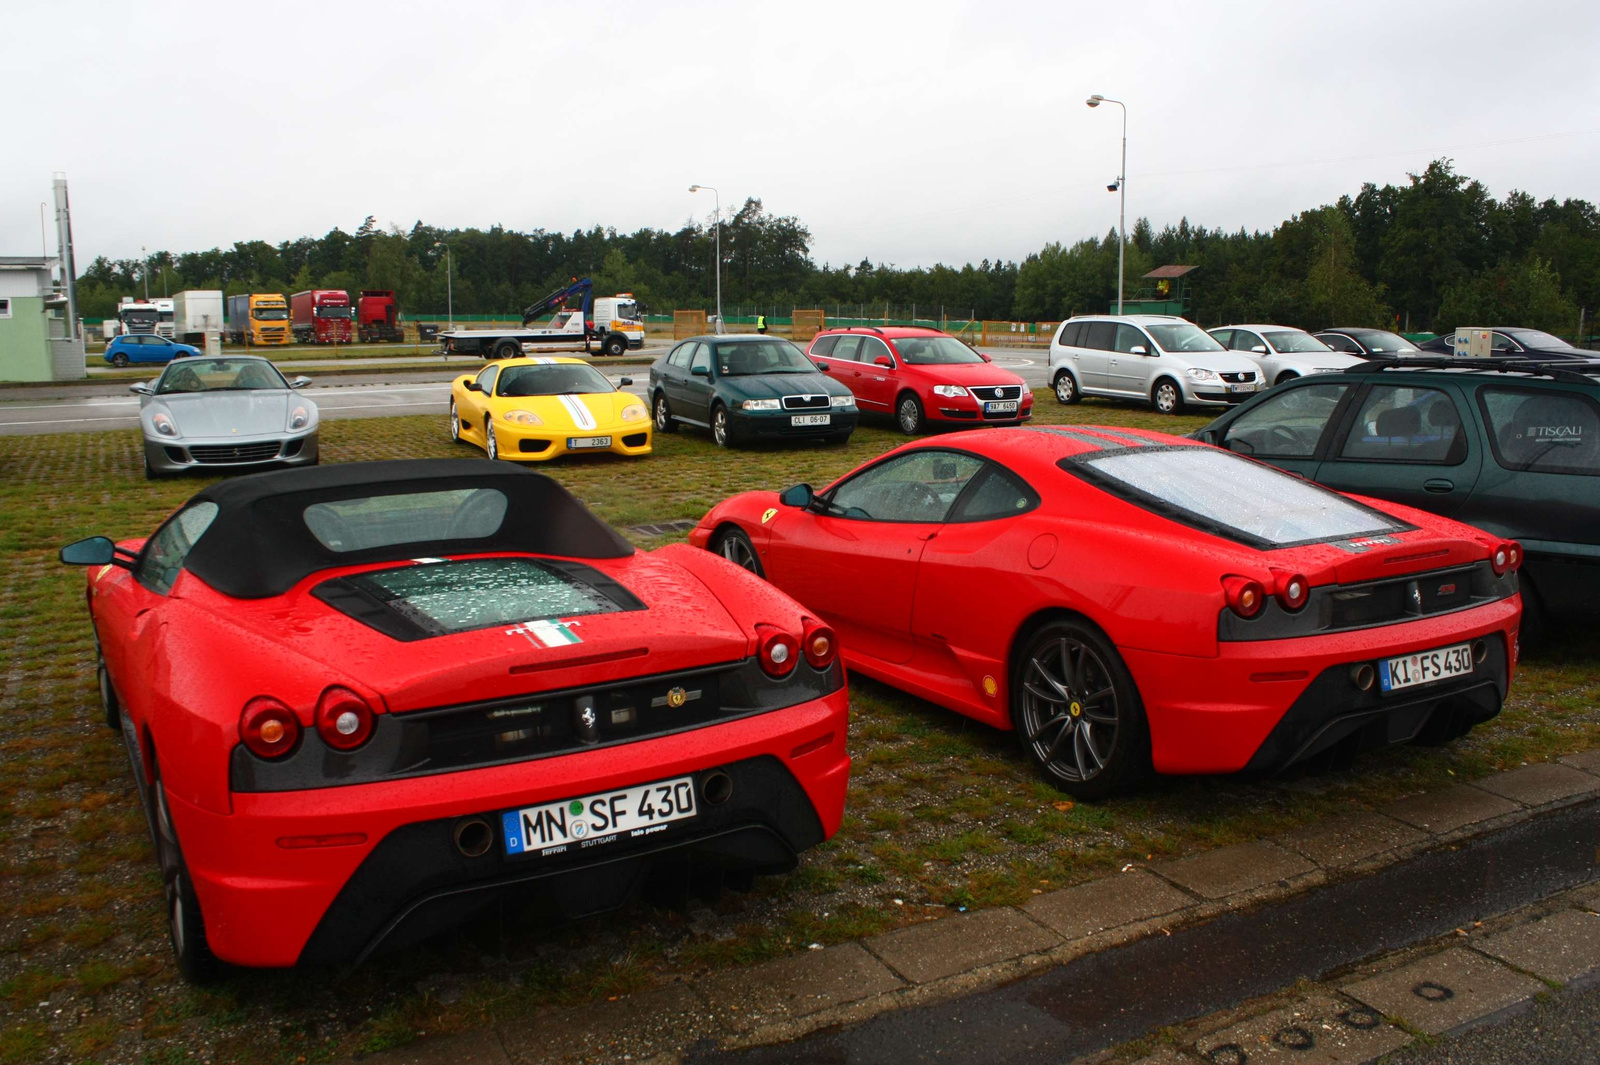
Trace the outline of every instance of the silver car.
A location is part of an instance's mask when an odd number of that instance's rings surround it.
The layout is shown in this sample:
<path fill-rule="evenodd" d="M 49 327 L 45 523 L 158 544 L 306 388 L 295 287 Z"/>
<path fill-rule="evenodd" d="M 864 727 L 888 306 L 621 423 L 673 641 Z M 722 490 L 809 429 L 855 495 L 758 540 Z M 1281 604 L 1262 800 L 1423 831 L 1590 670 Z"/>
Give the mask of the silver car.
<path fill-rule="evenodd" d="M 1156 315 L 1094 315 L 1073 318 L 1063 322 L 1052 339 L 1049 361 L 1050 382 L 1059 403 L 1075 403 L 1082 395 L 1146 400 L 1163 414 L 1180 414 L 1187 404 L 1220 405 L 1242 403 L 1264 387 L 1257 363 L 1241 354 L 1229 351 L 1193 323 L 1179 317 Z"/>
<path fill-rule="evenodd" d="M 1265 324 L 1244 324 L 1215 328 L 1208 331 L 1219 343 L 1254 360 L 1262 370 L 1266 384 L 1275 385 L 1299 376 L 1340 371 L 1365 361 L 1359 357 L 1335 351 L 1321 340 L 1298 328 Z"/>
<path fill-rule="evenodd" d="M 199 468 L 223 470 L 278 465 L 315 465 L 318 461 L 319 412 L 314 401 L 296 391 L 311 381 L 303 376 L 288 382 L 269 360 L 256 356 L 239 355 L 218 357 L 194 357 L 173 361 L 154 381 L 129 386 L 140 398 L 140 419 L 144 442 L 146 477 Z"/>

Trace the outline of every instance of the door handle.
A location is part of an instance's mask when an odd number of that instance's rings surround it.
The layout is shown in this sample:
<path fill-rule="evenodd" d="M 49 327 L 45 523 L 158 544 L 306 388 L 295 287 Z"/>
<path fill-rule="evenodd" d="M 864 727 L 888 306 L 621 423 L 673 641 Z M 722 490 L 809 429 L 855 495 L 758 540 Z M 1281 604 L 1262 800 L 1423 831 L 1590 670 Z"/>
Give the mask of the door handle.
<path fill-rule="evenodd" d="M 1440 478 L 1430 479 L 1425 481 L 1423 486 L 1426 491 L 1433 493 L 1447 493 L 1453 491 L 1454 486 L 1452 481 Z"/>

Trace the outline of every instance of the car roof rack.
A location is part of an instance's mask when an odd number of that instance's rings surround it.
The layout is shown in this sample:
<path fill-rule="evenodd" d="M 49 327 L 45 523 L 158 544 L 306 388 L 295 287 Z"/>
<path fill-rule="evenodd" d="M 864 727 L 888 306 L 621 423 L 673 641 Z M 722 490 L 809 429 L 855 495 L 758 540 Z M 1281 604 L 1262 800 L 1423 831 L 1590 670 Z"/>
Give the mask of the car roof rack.
<path fill-rule="evenodd" d="M 1560 382 L 1580 384 L 1594 384 L 1596 377 L 1600 375 L 1600 363 L 1587 371 L 1579 371 L 1572 368 L 1574 364 L 1572 360 L 1545 360 L 1506 356 L 1472 359 L 1456 356 L 1393 357 L 1379 356 L 1346 368 L 1341 372 L 1354 374 L 1379 373 L 1386 370 L 1433 369 L 1451 369 L 1470 372 L 1520 373 L 1547 377 Z"/>
<path fill-rule="evenodd" d="M 844 327 L 837 327 L 845 331 L 854 331 L 858 330 L 867 331 L 878 334 L 880 336 L 885 336 L 883 330 L 877 327 L 869 326 L 848 326 Z"/>

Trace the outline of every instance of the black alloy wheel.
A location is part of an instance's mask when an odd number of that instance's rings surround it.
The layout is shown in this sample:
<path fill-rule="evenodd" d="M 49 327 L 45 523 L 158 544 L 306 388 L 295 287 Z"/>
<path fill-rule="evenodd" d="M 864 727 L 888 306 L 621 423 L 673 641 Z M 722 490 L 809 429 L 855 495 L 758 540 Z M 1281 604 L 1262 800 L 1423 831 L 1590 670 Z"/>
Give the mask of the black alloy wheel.
<path fill-rule="evenodd" d="M 122 722 L 121 708 L 104 659 L 100 644 L 96 635 L 95 645 L 97 686 L 105 721 L 108 727 L 114 730 L 120 730 Z"/>
<path fill-rule="evenodd" d="M 743 531 L 736 527 L 728 527 L 719 532 L 710 546 L 713 551 L 728 560 L 759 577 L 764 578 L 764 571 L 751 541 Z"/>
<path fill-rule="evenodd" d="M 129 357 L 124 353 L 119 352 L 114 355 L 112 359 L 113 365 L 119 368 L 126 368 L 129 364 Z"/>

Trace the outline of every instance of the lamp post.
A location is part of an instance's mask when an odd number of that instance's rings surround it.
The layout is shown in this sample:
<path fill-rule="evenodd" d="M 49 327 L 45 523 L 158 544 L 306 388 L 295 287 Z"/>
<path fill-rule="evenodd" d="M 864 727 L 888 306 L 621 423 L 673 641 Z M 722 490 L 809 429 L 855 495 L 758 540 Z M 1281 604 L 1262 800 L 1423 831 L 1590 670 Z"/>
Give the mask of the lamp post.
<path fill-rule="evenodd" d="M 447 257 L 447 306 L 448 328 L 453 332 L 453 258 L 448 243 L 440 241 L 433 244 L 435 248 L 443 247 L 446 251 Z"/>
<path fill-rule="evenodd" d="M 720 335 L 723 331 L 723 323 L 720 278 L 720 193 L 713 187 L 696 184 L 689 186 L 689 191 L 693 193 L 704 190 L 714 192 L 714 213 L 716 232 L 715 244 L 716 260 L 716 309 L 717 323 L 716 332 Z"/>
<path fill-rule="evenodd" d="M 149 260 L 146 246 L 141 246 L 142 262 L 142 271 L 143 277 L 145 302 L 149 302 L 149 289 L 148 282 Z"/>
<path fill-rule="evenodd" d="M 1123 102 L 1107 98 L 1099 94 L 1093 94 L 1086 101 L 1087 107 L 1096 108 L 1102 103 L 1114 103 L 1123 109 L 1123 124 L 1121 164 L 1119 175 L 1115 184 L 1111 189 L 1119 192 L 1119 238 L 1117 315 L 1123 315 L 1124 262 L 1126 238 L 1125 229 L 1126 139 L 1126 107 Z"/>

